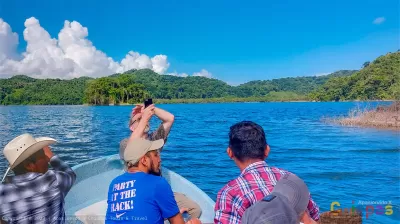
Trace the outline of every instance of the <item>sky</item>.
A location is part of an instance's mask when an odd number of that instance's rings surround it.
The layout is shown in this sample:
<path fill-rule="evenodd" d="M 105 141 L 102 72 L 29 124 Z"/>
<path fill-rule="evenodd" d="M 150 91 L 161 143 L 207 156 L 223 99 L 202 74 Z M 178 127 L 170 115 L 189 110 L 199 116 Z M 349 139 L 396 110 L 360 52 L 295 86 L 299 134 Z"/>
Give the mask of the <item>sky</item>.
<path fill-rule="evenodd" d="M 100 77 L 131 69 L 149 68 L 158 73 L 182 76 L 194 75 L 220 79 L 234 86 L 252 80 L 264 80 L 287 77 L 323 75 L 342 69 L 360 69 L 364 61 L 373 61 L 376 57 L 400 49 L 400 6 L 398 0 L 379 0 L 291 1 L 287 0 L 269 1 L 204 0 L 200 1 L 181 0 L 128 0 L 124 1 L 84 0 L 43 0 L 37 1 L 15 0 L 0 0 L 0 79 L 17 74 L 24 74 L 38 78 L 57 78 L 68 79 L 81 76 Z"/>

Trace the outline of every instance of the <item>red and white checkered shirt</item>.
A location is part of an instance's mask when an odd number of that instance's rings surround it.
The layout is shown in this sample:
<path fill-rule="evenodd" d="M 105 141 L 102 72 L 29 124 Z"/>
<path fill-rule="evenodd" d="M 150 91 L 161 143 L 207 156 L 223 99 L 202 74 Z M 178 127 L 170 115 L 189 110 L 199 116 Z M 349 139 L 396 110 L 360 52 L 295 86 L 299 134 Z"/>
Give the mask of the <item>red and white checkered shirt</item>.
<path fill-rule="evenodd" d="M 239 177 L 231 181 L 218 192 L 215 208 L 215 213 L 214 224 L 241 224 L 241 218 L 247 208 L 271 193 L 278 180 L 286 173 L 290 173 L 290 172 L 274 167 L 269 167 L 265 161 L 259 161 L 261 162 L 256 162 L 250 165 L 243 170 Z M 310 213 L 310 217 L 316 221 L 319 221 L 319 208 L 310 196 L 310 200 L 308 205 L 308 209 Z"/>

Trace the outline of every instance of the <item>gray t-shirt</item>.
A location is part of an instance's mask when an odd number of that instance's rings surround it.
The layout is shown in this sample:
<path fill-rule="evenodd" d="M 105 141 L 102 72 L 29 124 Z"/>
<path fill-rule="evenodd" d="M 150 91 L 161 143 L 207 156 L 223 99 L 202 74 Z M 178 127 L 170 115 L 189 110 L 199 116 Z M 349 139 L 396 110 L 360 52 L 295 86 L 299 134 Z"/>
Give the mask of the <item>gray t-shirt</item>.
<path fill-rule="evenodd" d="M 163 139 L 165 143 L 167 141 L 167 137 L 166 132 L 164 128 L 163 124 L 160 124 L 160 125 L 156 131 L 151 133 L 149 133 L 149 140 L 153 141 L 161 139 Z M 124 138 L 126 139 L 121 140 L 120 144 L 120 148 L 119 153 L 121 159 L 123 160 L 123 156 L 125 148 L 126 148 L 129 138 Z M 162 149 L 161 147 L 160 152 Z"/>

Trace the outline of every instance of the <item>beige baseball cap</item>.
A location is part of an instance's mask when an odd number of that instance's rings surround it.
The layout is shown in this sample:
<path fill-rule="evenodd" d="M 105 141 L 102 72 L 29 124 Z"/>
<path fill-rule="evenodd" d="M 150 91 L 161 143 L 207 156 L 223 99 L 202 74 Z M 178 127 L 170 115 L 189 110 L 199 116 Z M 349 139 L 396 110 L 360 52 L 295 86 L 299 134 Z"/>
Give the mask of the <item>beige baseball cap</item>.
<path fill-rule="evenodd" d="M 142 138 L 139 138 L 129 141 L 125 149 L 124 154 L 124 161 L 127 162 L 137 163 L 147 152 L 157 150 L 162 148 L 164 144 L 164 140 L 162 139 L 154 141 L 150 141 Z"/>
<path fill-rule="evenodd" d="M 7 160 L 9 162 L 9 166 L 1 182 L 3 182 L 9 171 L 14 168 L 22 162 L 38 151 L 51 144 L 56 143 L 56 140 L 52 138 L 46 137 L 35 138 L 31 135 L 26 133 L 19 136 L 15 138 L 6 145 L 3 151 L 4 156 Z"/>

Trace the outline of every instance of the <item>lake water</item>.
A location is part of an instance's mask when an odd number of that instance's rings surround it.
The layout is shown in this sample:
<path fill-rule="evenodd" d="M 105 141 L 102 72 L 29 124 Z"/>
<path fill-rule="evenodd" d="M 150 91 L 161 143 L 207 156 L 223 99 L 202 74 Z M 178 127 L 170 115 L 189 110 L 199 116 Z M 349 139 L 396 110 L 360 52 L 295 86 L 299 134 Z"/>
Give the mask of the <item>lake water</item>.
<path fill-rule="evenodd" d="M 298 175 L 306 181 L 313 197 L 323 212 L 329 210 L 332 202 L 338 201 L 342 208 L 348 208 L 361 202 L 390 202 L 396 206 L 400 205 L 400 132 L 353 127 L 343 127 L 322 122 L 321 118 L 346 115 L 350 109 L 359 106 L 363 107 L 376 105 L 376 103 L 345 102 L 347 103 L 246 103 L 157 105 L 175 114 L 176 120 L 162 155 L 163 165 L 182 175 L 202 189 L 214 200 L 219 189 L 230 180 L 235 178 L 240 172 L 226 154 L 229 127 L 235 123 L 244 120 L 252 120 L 264 127 L 271 150 L 267 163 L 290 171 Z M 95 107 L 83 106 L 0 106 L 0 144 L 2 148 L 13 138 L 25 132 L 32 133 L 35 137 L 48 136 L 58 139 L 59 143 L 53 147 L 54 151 L 70 164 L 75 165 L 93 159 L 118 153 L 119 140 L 130 135 L 127 127 L 128 117 L 132 107 L 128 106 Z M 366 219 L 365 209 L 363 213 L 365 223 L 398 223 L 400 219 L 398 207 L 393 207 L 394 215 L 371 215 Z M 4 173 L 6 166 L 5 158 L 0 154 L 0 173 Z M 153 117 L 151 126 L 156 127 L 160 122 Z"/>

